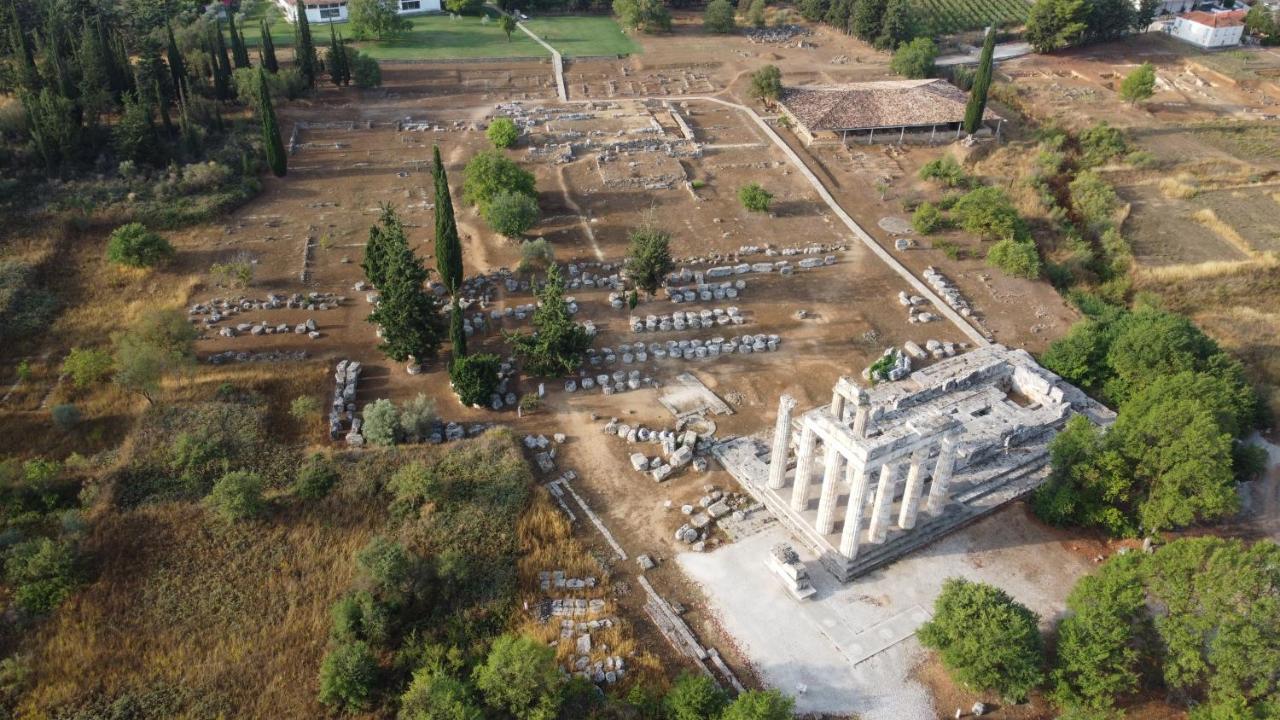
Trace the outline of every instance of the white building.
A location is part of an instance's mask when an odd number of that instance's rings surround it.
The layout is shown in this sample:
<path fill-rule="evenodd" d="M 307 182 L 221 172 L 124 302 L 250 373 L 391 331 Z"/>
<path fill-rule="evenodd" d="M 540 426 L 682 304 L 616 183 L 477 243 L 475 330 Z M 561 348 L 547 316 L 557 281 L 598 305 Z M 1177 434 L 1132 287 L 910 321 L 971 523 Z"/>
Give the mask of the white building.
<path fill-rule="evenodd" d="M 329 23 L 346 22 L 348 18 L 348 0 L 315 0 L 306 4 L 307 18 L 310 23 Z M 392 0 L 399 15 L 409 15 L 441 11 L 441 0 Z M 296 22 L 297 0 L 275 0 L 289 23 Z"/>
<path fill-rule="evenodd" d="M 1193 11 L 1180 15 L 1167 25 L 1166 29 L 1172 36 L 1203 48 L 1217 48 L 1240 45 L 1243 34 L 1246 9 L 1220 12 Z"/>

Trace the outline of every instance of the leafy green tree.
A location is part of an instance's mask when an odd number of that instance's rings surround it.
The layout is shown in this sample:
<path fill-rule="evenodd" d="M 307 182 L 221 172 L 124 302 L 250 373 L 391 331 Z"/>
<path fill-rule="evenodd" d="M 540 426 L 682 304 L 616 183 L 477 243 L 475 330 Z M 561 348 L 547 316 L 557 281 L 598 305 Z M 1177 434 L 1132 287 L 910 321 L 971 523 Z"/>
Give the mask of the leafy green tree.
<path fill-rule="evenodd" d="M 486 136 L 496 149 L 506 149 L 512 147 L 518 139 L 520 132 L 518 126 L 508 117 L 502 116 L 494 119 L 486 130 Z"/>
<path fill-rule="evenodd" d="M 364 53 L 359 53 L 355 49 L 347 48 L 347 58 L 351 68 L 351 75 L 357 87 L 365 89 L 380 87 L 382 83 L 382 79 L 380 66 L 376 59 Z"/>
<path fill-rule="evenodd" d="M 216 75 L 222 78 L 221 86 L 227 90 L 226 94 L 222 94 L 217 97 L 222 100 L 229 99 L 229 81 L 233 71 L 233 66 L 229 58 L 220 20 L 218 20 L 211 31 L 213 35 L 212 49 L 214 54 L 213 59 L 216 64 Z"/>
<path fill-rule="evenodd" d="M 739 199 L 744 208 L 752 212 L 768 212 L 774 196 L 756 183 L 751 183 L 739 189 Z"/>
<path fill-rule="evenodd" d="M 271 32 L 270 26 L 265 17 L 263 17 L 260 26 L 260 44 L 259 49 L 261 57 L 261 64 L 270 73 L 274 75 L 279 71 L 279 65 L 275 52 L 274 43 Z"/>
<path fill-rule="evenodd" d="M 1093 0 L 1087 5 L 1088 11 L 1085 21 L 1086 26 L 1085 39 L 1090 42 L 1098 42 L 1112 40 L 1123 37 L 1133 31 L 1137 9 L 1131 0 Z"/>
<path fill-rule="evenodd" d="M 318 500 L 326 497 L 339 480 L 339 476 L 331 461 L 322 454 L 316 453 L 310 456 L 299 468 L 293 484 L 293 490 L 296 495 L 306 500 Z"/>
<path fill-rule="evenodd" d="M 512 36 L 517 28 L 517 23 L 515 19 L 508 14 L 503 14 L 499 19 L 499 27 L 504 33 L 509 43 L 512 41 Z"/>
<path fill-rule="evenodd" d="M 516 353 L 523 360 L 526 372 L 536 376 L 559 376 L 573 371 L 581 364 L 582 355 L 591 343 L 591 337 L 581 325 L 573 321 L 564 302 L 564 280 L 557 265 L 553 264 L 548 269 L 545 285 L 538 292 L 539 306 L 535 309 L 532 321 L 535 329 L 532 334 L 514 333 L 505 335 Z"/>
<path fill-rule="evenodd" d="M 671 17 L 669 12 L 660 0 L 613 0 L 612 5 L 613 12 L 619 19 L 624 28 L 652 34 L 656 33 L 667 32 L 671 31 Z"/>
<path fill-rule="evenodd" d="M 115 383 L 124 389 L 141 395 L 153 405 L 165 377 L 171 373 L 188 366 L 194 359 L 194 343 L 198 332 L 186 319 L 185 314 L 172 310 L 154 310 L 146 313 L 126 330 L 113 336 L 115 348 Z"/>
<path fill-rule="evenodd" d="M 526 194 L 507 191 L 501 191 L 490 200 L 483 212 L 486 221 L 492 229 L 509 238 L 518 238 L 538 221 L 540 213 L 536 199 Z"/>
<path fill-rule="evenodd" d="M 131 267 L 150 267 L 161 264 L 172 258 L 174 250 L 171 244 L 158 234 L 148 230 L 140 223 L 135 222 L 118 227 L 110 233 L 107 249 L 107 258 L 110 262 Z"/>
<path fill-rule="evenodd" d="M 664 706 L 669 720 L 700 720 L 719 717 L 728 702 L 723 692 L 711 678 L 701 674 L 682 673 L 677 679 L 664 699 Z"/>
<path fill-rule="evenodd" d="M 509 714 L 519 720 L 551 720 L 555 716 L 561 701 L 560 687 L 561 681 L 554 650 L 531 638 L 504 633 L 495 640 L 484 662 L 475 669 L 474 680 L 489 707 Z"/>
<path fill-rule="evenodd" d="M 394 605 L 402 604 L 413 595 L 415 582 L 415 559 L 401 544 L 382 536 L 376 536 L 356 554 L 357 565 L 360 571 L 362 581 L 376 598 Z"/>
<path fill-rule="evenodd" d="M 1150 98 L 1154 93 L 1156 75 L 1154 66 L 1149 62 L 1145 62 L 1125 76 L 1120 85 L 1119 92 L 1121 98 L 1133 105 Z"/>
<path fill-rule="evenodd" d="M 482 0 L 445 0 L 444 6 L 447 11 L 452 14 L 474 14 L 480 11 L 483 6 Z"/>
<path fill-rule="evenodd" d="M 258 112 L 261 125 L 261 130 L 267 163 L 276 177 L 284 177 L 287 173 L 287 155 L 283 142 L 271 99 L 264 68 L 258 67 L 258 87 L 259 101 Z"/>
<path fill-rule="evenodd" d="M 942 227 L 945 223 L 945 219 L 941 211 L 934 204 L 927 202 L 922 202 L 912 214 L 912 225 L 915 230 L 923 235 L 931 234 Z"/>
<path fill-rule="evenodd" d="M 720 720 L 791 720 L 794 716 L 794 701 L 775 690 L 750 690 L 738 696 L 724 711 L 720 716 Z"/>
<path fill-rule="evenodd" d="M 1031 240 L 1006 238 L 997 242 L 989 248 L 986 260 L 988 264 L 999 269 L 1010 276 L 1031 279 L 1035 279 L 1040 276 L 1043 269 L 1037 248 Z"/>
<path fill-rule="evenodd" d="M 767 24 L 765 0 L 753 0 L 748 11 L 747 16 L 748 21 L 753 27 L 760 28 L 764 28 Z"/>
<path fill-rule="evenodd" d="M 425 667 L 415 672 L 409 687 L 401 697 L 398 720 L 483 720 L 483 711 L 475 704 L 467 685 L 439 669 Z"/>
<path fill-rule="evenodd" d="M 994 28 L 988 27 L 986 33 L 980 57 L 977 71 L 967 104 L 963 124 L 964 131 L 973 134 L 981 127 L 993 74 L 995 35 Z"/>
<path fill-rule="evenodd" d="M 1086 29 L 1087 8 L 1084 0 L 1035 0 L 1031 8 L 1026 26 L 1025 39 L 1037 53 L 1047 53 L 1075 44 L 1081 37 Z"/>
<path fill-rule="evenodd" d="M 931 38 L 925 37 L 918 37 L 898 46 L 893 55 L 890 65 L 892 71 L 907 78 L 920 79 L 931 77 L 935 71 L 934 63 L 938 53 L 937 47 Z"/>
<path fill-rule="evenodd" d="M 1073 710 L 1085 709 L 1104 712 L 1113 710 L 1117 698 L 1133 693 L 1140 688 L 1143 657 L 1142 642 L 1150 633 L 1141 574 L 1141 558 L 1135 555 L 1113 557 L 1094 574 L 1080 578 L 1067 599 L 1067 616 L 1057 627 L 1057 654 L 1052 674 L 1053 696 L 1057 704 Z"/>
<path fill-rule="evenodd" d="M 266 505 L 263 499 L 263 481 L 257 474 L 243 470 L 226 473 L 214 483 L 213 487 L 205 502 L 215 514 L 224 520 L 232 522 L 260 517 L 266 510 Z"/>
<path fill-rule="evenodd" d="M 888 0 L 882 18 L 882 26 L 880 34 L 874 43 L 879 49 L 895 50 L 915 37 L 917 33 L 916 23 L 911 5 L 909 0 Z"/>
<path fill-rule="evenodd" d="M 111 354 L 106 350 L 94 348 L 73 348 L 68 354 L 63 363 L 62 370 L 71 380 L 73 385 L 78 389 L 85 389 L 104 380 L 110 375 L 113 368 L 113 360 Z"/>
<path fill-rule="evenodd" d="M 779 100 L 782 92 L 781 73 L 777 66 L 770 64 L 763 67 L 752 74 L 749 93 L 752 98 L 760 101 L 770 106 Z"/>
<path fill-rule="evenodd" d="M 952 212 L 962 228 L 968 232 L 986 239 L 993 240 L 1019 239 L 1025 235 L 1025 228 L 1016 209 L 1003 189 L 992 186 L 984 186 L 975 189 L 960 197 L 952 207 Z"/>
<path fill-rule="evenodd" d="M 377 601 L 372 594 L 364 590 L 356 590 L 345 595 L 337 601 L 331 609 L 332 628 L 331 635 L 334 640 L 341 642 L 363 641 L 375 646 L 385 644 L 391 635 L 394 623 L 391 611 L 386 605 Z"/>
<path fill-rule="evenodd" d="M 314 88 L 319 63 L 307 16 L 307 6 L 305 0 L 296 0 L 296 11 L 294 54 L 295 65 L 305 80 L 308 88 Z"/>
<path fill-rule="evenodd" d="M 712 0 L 706 6 L 703 16 L 703 26 L 705 31 L 718 34 L 729 34 L 736 30 L 735 14 L 733 5 L 727 0 Z"/>
<path fill-rule="evenodd" d="M 444 172 L 444 164 L 440 159 L 440 145 L 435 145 L 431 151 L 433 155 L 433 165 L 431 165 L 431 176 L 435 183 L 435 272 L 440 274 L 440 280 L 449 291 L 449 295 L 457 295 L 458 289 L 462 287 L 462 243 L 458 238 L 458 222 L 453 216 L 453 198 L 449 193 L 449 178 Z"/>
<path fill-rule="evenodd" d="M 886 8 L 888 4 L 888 0 L 856 0 L 854 5 L 849 27 L 850 32 L 860 39 L 866 42 L 873 42 L 881 36 Z"/>
<path fill-rule="evenodd" d="M 370 706 L 378 675 L 377 662 L 367 643 L 360 641 L 338 643 L 328 651 L 321 665 L 319 698 L 322 703 L 355 713 Z"/>
<path fill-rule="evenodd" d="M 934 617 L 918 629 L 917 636 L 924 646 L 938 651 L 944 666 L 959 683 L 975 690 L 994 690 L 1004 697 L 1018 702 L 1043 681 L 1042 641 L 1038 629 L 1038 616 L 996 587 L 959 578 L 947 579 L 934 605 Z"/>
<path fill-rule="evenodd" d="M 382 398 L 364 406 L 362 414 L 363 423 L 362 432 L 366 440 L 372 444 L 387 447 L 394 446 L 400 439 L 399 411 L 391 400 Z"/>
<path fill-rule="evenodd" d="M 360 40 L 386 40 L 401 36 L 412 28 L 412 22 L 407 18 L 400 16 L 397 9 L 398 4 L 397 0 L 350 0 L 348 8 L 348 16 L 353 35 Z"/>
<path fill-rule="evenodd" d="M 452 387 L 463 405 L 485 407 L 490 401 L 491 396 L 496 392 L 498 384 L 498 371 L 501 365 L 501 359 L 496 355 L 484 353 L 457 357 L 449 367 Z"/>
<path fill-rule="evenodd" d="M 1103 384 L 1110 376 L 1110 371 L 1106 364 L 1106 357 L 1114 332 L 1113 323 L 1086 318 L 1072 326 L 1067 335 L 1053 343 L 1039 359 L 1044 366 L 1073 384 L 1087 389 L 1100 390 Z"/>
<path fill-rule="evenodd" d="M 646 224 L 630 233 L 628 254 L 626 259 L 627 277 L 638 287 L 651 296 L 655 294 L 675 265 L 670 252 L 671 234 L 651 223 Z"/>
<path fill-rule="evenodd" d="M 35 538 L 17 543 L 8 551 L 5 563 L 5 578 L 13 589 L 13 603 L 29 614 L 40 615 L 46 614 L 57 608 L 72 592 L 78 583 L 77 557 L 74 547 L 66 541 L 57 541 L 47 538 Z"/>
<path fill-rule="evenodd" d="M 1224 355 L 1217 345 L 1184 316 L 1154 309 L 1139 309 L 1120 318 L 1115 324 L 1115 334 L 1107 348 L 1106 363 L 1111 375 L 1105 382 L 1105 394 L 1111 400 L 1121 403 L 1158 378 L 1184 371 L 1219 371 L 1236 375 L 1238 366 Z"/>
<path fill-rule="evenodd" d="M 536 199 L 536 182 L 533 174 L 525 170 L 498 150 L 490 149 L 477 154 L 468 163 L 464 171 L 463 198 L 469 204 L 478 206 L 482 213 L 488 205 L 500 192 L 505 191 L 523 194 Z"/>

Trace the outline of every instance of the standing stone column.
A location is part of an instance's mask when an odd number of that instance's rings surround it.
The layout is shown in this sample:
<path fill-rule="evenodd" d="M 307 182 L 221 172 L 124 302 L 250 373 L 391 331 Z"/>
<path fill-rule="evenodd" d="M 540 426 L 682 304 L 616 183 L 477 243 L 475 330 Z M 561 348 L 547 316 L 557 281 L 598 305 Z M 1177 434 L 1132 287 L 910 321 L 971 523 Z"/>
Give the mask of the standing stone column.
<path fill-rule="evenodd" d="M 875 498 L 870 521 L 869 532 L 871 542 L 882 543 L 886 539 L 890 517 L 892 504 L 895 494 L 899 463 L 892 459 L 881 466 Z"/>
<path fill-rule="evenodd" d="M 932 475 L 932 482 L 927 505 L 927 509 L 930 514 L 937 515 L 942 512 L 949 501 L 949 486 L 954 466 L 956 452 L 959 440 L 958 435 L 952 434 L 944 437 L 941 442 L 939 456 Z"/>
<path fill-rule="evenodd" d="M 916 449 L 913 453 L 911 458 L 898 519 L 898 526 L 903 529 L 910 529 L 914 527 L 916 520 L 923 488 L 923 465 L 929 454 L 931 448 L 926 446 Z"/>
<path fill-rule="evenodd" d="M 790 442 L 791 430 L 792 412 L 796 405 L 796 400 L 788 394 L 784 394 L 780 397 L 769 468 L 768 487 L 775 490 L 782 488 L 785 483 L 786 468 Z"/>
<path fill-rule="evenodd" d="M 844 410 L 846 401 L 845 396 L 841 393 L 838 385 L 833 391 L 832 401 L 830 407 L 831 415 L 839 422 L 843 421 Z"/>
<path fill-rule="evenodd" d="M 801 512 L 807 507 L 809 486 L 811 478 L 815 447 L 817 438 L 813 427 L 806 421 L 802 419 L 803 423 L 792 492 L 791 507 L 795 512 Z"/>
<path fill-rule="evenodd" d="M 863 519 L 863 515 L 870 472 L 859 462 L 849 458 L 846 468 L 846 479 L 850 486 L 850 494 L 842 531 L 839 550 L 840 554 L 849 559 L 854 559 L 857 555 Z"/>
<path fill-rule="evenodd" d="M 822 535 L 830 534 L 834 529 L 835 508 L 840 486 L 841 466 L 845 459 L 834 443 L 827 443 L 823 477 L 815 526 L 816 531 Z"/>

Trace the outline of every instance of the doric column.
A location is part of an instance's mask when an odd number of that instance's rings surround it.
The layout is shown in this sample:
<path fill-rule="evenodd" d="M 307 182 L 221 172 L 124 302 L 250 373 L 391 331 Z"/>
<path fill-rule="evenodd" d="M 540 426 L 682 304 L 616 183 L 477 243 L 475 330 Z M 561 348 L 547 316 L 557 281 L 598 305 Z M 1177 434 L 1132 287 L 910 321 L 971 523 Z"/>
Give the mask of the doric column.
<path fill-rule="evenodd" d="M 894 498 L 898 473 L 898 461 L 889 461 L 881 466 L 869 528 L 870 540 L 877 543 L 884 542 L 887 536 L 892 504 Z"/>
<path fill-rule="evenodd" d="M 782 488 L 785 483 L 786 467 L 790 444 L 792 412 L 796 405 L 796 400 L 788 394 L 783 394 L 780 398 L 771 454 L 768 481 L 768 487 L 775 490 Z"/>
<path fill-rule="evenodd" d="M 934 515 L 940 514 L 949 501 L 949 486 L 954 466 L 956 452 L 959 440 L 958 435 L 952 434 L 944 437 L 941 441 L 939 455 L 932 476 L 932 482 L 927 507 L 928 512 Z"/>
<path fill-rule="evenodd" d="M 827 443 L 824 470 L 815 527 L 818 533 L 824 535 L 830 534 L 834 528 L 835 508 L 841 482 L 841 465 L 844 460 L 844 456 L 837 448 L 834 443 Z"/>
<path fill-rule="evenodd" d="M 843 421 L 844 410 L 846 401 L 845 397 L 838 386 L 833 391 L 832 401 L 830 407 L 830 414 L 839 422 Z"/>
<path fill-rule="evenodd" d="M 923 465 L 930 452 L 930 447 L 926 446 L 916 449 L 912 454 L 907 475 L 902 502 L 899 513 L 898 526 L 903 529 L 912 529 L 915 524 L 923 487 Z"/>
<path fill-rule="evenodd" d="M 850 494 L 842 531 L 839 550 L 840 554 L 847 558 L 852 559 L 856 557 L 861 534 L 868 482 L 870 472 L 859 462 L 849 459 L 846 468 L 846 479 L 850 486 Z"/>
<path fill-rule="evenodd" d="M 814 429 L 807 419 L 802 418 L 802 426 L 800 444 L 794 476 L 794 482 L 791 501 L 791 506 L 794 511 L 801 512 L 807 507 L 809 485 L 811 478 L 814 453 L 817 438 Z"/>

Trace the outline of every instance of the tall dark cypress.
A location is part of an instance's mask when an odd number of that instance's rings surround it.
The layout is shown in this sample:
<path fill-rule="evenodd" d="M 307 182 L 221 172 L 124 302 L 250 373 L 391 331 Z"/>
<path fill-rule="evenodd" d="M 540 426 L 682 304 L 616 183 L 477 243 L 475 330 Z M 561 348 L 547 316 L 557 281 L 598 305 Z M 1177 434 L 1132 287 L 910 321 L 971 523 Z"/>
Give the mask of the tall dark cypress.
<path fill-rule="evenodd" d="M 295 29 L 296 37 L 294 52 L 295 52 L 295 64 L 302 75 L 306 80 L 309 87 L 314 88 L 315 84 L 318 61 L 307 18 L 305 0 L 297 0 Z"/>
<path fill-rule="evenodd" d="M 456 296 L 452 299 L 450 314 L 450 340 L 452 345 L 453 359 L 455 361 L 466 356 L 468 352 L 461 308 Z"/>
<path fill-rule="evenodd" d="M 435 246 L 437 270 L 451 295 L 456 295 L 461 286 L 464 272 L 462 254 L 446 173 L 441 160 L 439 145 L 433 147 L 433 177 L 435 185 Z"/>
<path fill-rule="evenodd" d="M 214 33 L 214 62 L 216 66 L 215 71 L 215 87 L 221 89 L 218 93 L 218 100 L 229 100 L 231 96 L 231 80 L 232 70 L 231 63 L 228 57 L 227 50 L 222 32 L 220 20 L 216 25 Z"/>
<path fill-rule="evenodd" d="M 34 53 L 30 40 L 24 31 L 20 16 L 17 10 L 16 0 L 10 0 L 10 35 L 9 40 L 12 54 L 17 58 L 17 82 L 23 88 L 29 91 L 37 91 L 40 83 L 38 72 L 35 64 Z"/>
<path fill-rule="evenodd" d="M 262 64 L 265 65 L 267 71 L 273 74 L 278 73 L 278 63 L 275 52 L 274 45 L 270 30 L 270 26 L 264 17 L 261 22 L 261 28 L 260 32 L 261 38 L 259 49 Z"/>
<path fill-rule="evenodd" d="M 167 48 L 166 53 L 174 90 L 175 97 L 181 94 L 183 88 L 187 87 L 187 72 L 184 59 L 178 46 L 171 25 L 167 24 Z"/>
<path fill-rule="evenodd" d="M 232 59 L 236 69 L 246 68 L 250 66 L 249 56 L 246 48 L 244 44 L 242 35 L 238 32 L 233 13 L 228 13 L 228 28 L 230 36 Z"/>
<path fill-rule="evenodd" d="M 271 99 L 264 68 L 258 67 L 259 112 L 263 139 L 267 163 L 275 176 L 282 177 L 287 174 L 287 158 Z"/>
<path fill-rule="evenodd" d="M 326 63 L 332 83 L 336 86 L 349 84 L 349 74 L 347 67 L 345 47 L 341 42 L 335 31 L 333 24 L 330 24 L 331 40 Z"/>
<path fill-rule="evenodd" d="M 966 108 L 963 126 L 964 130 L 971 134 L 980 129 L 988 94 L 992 78 L 993 59 L 995 40 L 994 28 L 988 26 L 977 69 Z"/>

